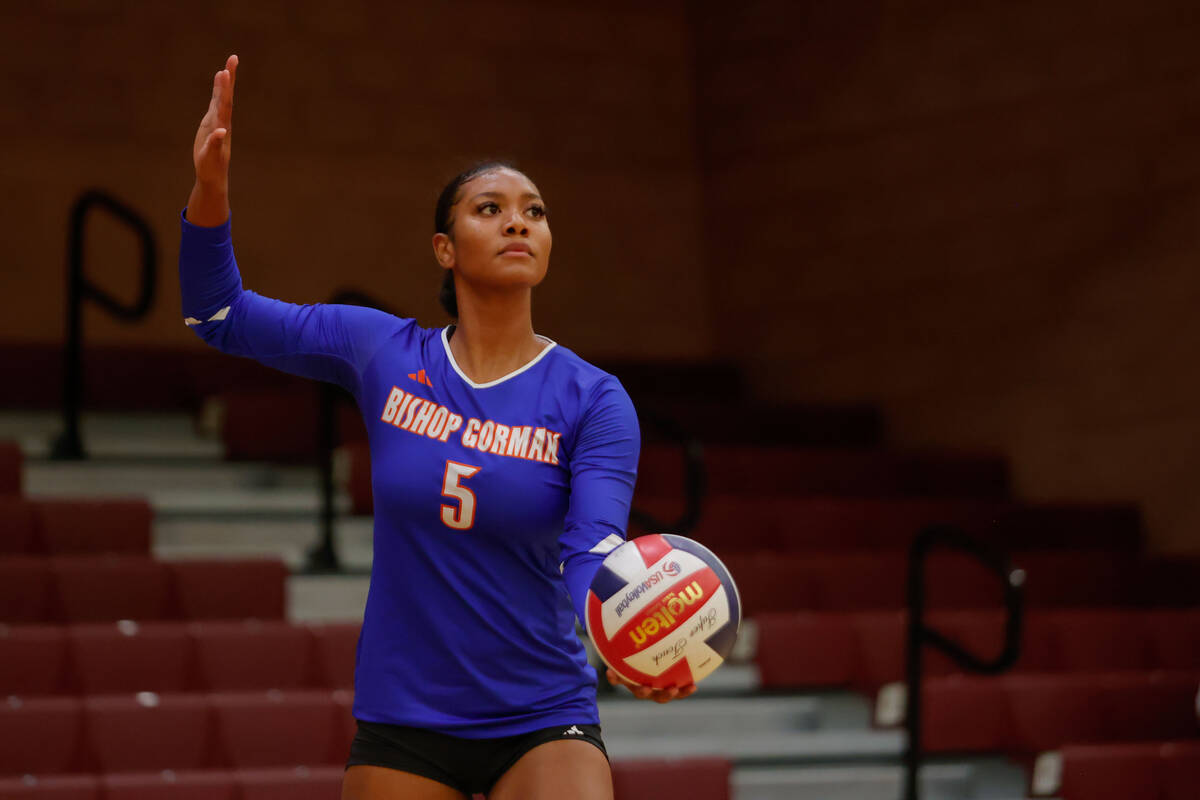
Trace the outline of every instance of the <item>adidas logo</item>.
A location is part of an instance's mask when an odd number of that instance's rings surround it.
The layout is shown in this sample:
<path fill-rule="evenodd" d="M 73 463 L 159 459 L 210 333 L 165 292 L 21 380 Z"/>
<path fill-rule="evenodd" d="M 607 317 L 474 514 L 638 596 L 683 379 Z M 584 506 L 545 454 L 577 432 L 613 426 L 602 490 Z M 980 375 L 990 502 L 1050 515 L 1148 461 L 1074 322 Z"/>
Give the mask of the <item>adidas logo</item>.
<path fill-rule="evenodd" d="M 574 725 L 565 731 L 563 735 L 576 735 L 583 736 L 584 732 L 579 729 L 576 725 Z"/>
<path fill-rule="evenodd" d="M 409 378 L 427 386 L 433 388 L 430 379 L 427 377 L 424 369 L 420 369 L 417 373 L 408 373 Z"/>

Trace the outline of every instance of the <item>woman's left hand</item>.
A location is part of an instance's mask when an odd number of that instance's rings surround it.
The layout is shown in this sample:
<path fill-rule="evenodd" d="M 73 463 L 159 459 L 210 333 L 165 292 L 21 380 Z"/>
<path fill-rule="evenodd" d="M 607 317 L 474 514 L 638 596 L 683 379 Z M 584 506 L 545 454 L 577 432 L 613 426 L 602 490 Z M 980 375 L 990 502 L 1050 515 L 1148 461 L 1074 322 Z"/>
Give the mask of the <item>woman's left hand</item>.
<path fill-rule="evenodd" d="M 690 696 L 697 688 L 695 683 L 680 687 L 672 687 L 665 689 L 655 689 L 626 681 L 616 674 L 614 670 L 607 668 L 607 677 L 609 682 L 615 686 L 624 686 L 630 690 L 634 696 L 640 699 L 651 699 L 658 703 L 664 703 Z"/>

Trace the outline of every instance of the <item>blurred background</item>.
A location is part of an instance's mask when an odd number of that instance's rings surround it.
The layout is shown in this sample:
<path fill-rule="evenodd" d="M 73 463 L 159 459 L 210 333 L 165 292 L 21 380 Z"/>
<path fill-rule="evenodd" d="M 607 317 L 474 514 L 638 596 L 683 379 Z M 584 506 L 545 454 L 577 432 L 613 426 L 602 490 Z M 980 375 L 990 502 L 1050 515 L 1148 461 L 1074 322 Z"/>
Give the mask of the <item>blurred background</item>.
<path fill-rule="evenodd" d="M 1061 779 L 1041 793 L 1091 798 L 1071 763 L 1126 764 L 1156 800 L 1200 785 L 1173 748 L 1197 734 L 1194 697 L 1200 666 L 1200 533 L 1200 374 L 1192 364 L 1200 347 L 1200 148 L 1200 15 L 1183 1 L 948 2 L 385 3 L 377 0 L 177 3 L 46 0 L 0 4 L 2 295 L 0 409 L 7 543 L 0 545 L 0 649 L 10 647 L 7 696 L 32 698 L 0 721 L 5 741 L 68 741 L 0 758 L 1 797 L 69 782 L 85 797 L 157 797 L 188 781 L 98 777 L 209 769 L 199 796 L 260 797 L 298 758 L 237 755 L 238 692 L 287 689 L 323 714 L 331 687 L 347 691 L 345 664 L 320 666 L 321 641 L 352 641 L 370 562 L 369 470 L 357 412 L 341 403 L 324 429 L 317 386 L 208 349 L 182 324 L 176 268 L 180 215 L 192 183 L 192 139 L 226 55 L 239 54 L 231 176 L 234 242 L 246 288 L 291 302 L 323 302 L 348 289 L 427 326 L 445 325 L 430 246 L 436 193 L 459 169 L 480 158 L 513 158 L 546 197 L 555 244 L 548 277 L 533 299 L 536 330 L 620 375 L 640 408 L 646 440 L 632 533 L 672 528 L 710 544 L 742 580 L 748 631 L 736 656 L 695 699 L 663 708 L 610 706 L 604 725 L 614 756 L 705 757 L 722 779 L 705 778 L 694 796 L 750 798 L 898 796 L 902 731 L 878 725 L 878 688 L 901 678 L 905 550 L 923 524 L 951 523 L 1008 552 L 1028 574 L 1027 659 L 1016 666 L 1040 687 L 1119 681 L 1156 681 L 1164 716 L 1098 733 L 1095 725 L 1021 739 L 1012 726 L 1024 685 L 959 675 L 963 665 L 939 662 L 926 699 L 1003 682 L 1003 732 L 978 740 L 930 721 L 931 750 L 949 754 L 929 780 L 929 797 L 1022 797 L 1036 792 L 1036 755 L 1055 752 Z M 223 682 L 199 654 L 177 675 L 94 682 L 130 666 L 88 667 L 86 637 L 137 639 L 112 623 L 132 617 L 198 654 L 247 634 L 243 617 L 267 618 L 312 661 L 284 686 L 241 665 Z M 78 243 L 85 280 L 126 306 L 145 295 L 145 312 L 128 321 L 86 298 L 81 307 L 81 461 L 52 457 L 63 422 L 70 213 L 85 190 L 102 191 L 140 220 L 156 260 L 152 292 L 142 278 L 143 239 L 102 201 L 88 212 Z M 198 755 L 121 760 L 96 742 L 108 703 L 142 689 L 203 706 L 218 744 Z M 1000 584 L 951 559 L 940 566 L 953 588 L 930 601 L 949 624 L 1000 631 Z M 242 568 L 250 605 L 197 599 L 189 573 Z M 843 653 L 842 672 L 788 673 L 815 650 Z M 893 642 L 888 668 L 864 666 L 870 643 Z M 660 762 L 617 788 L 625 799 L 665 769 Z M 1138 739 L 1124 754 L 1062 749 Z M 35 641 L 58 662 L 20 670 Z M 709 720 L 709 738 L 666 744 Z M 334 451 L 327 504 L 320 479 Z M 312 766 L 343 758 L 330 744 Z M 152 586 L 134 600 L 133 573 Z"/>

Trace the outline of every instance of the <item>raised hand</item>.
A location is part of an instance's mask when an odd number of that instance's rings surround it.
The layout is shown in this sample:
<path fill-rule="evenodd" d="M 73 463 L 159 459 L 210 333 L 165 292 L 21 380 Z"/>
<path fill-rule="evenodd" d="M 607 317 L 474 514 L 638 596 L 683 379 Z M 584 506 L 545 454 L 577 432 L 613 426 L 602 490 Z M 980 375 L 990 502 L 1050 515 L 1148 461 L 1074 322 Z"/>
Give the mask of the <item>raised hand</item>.
<path fill-rule="evenodd" d="M 237 55 L 229 55 L 224 68 L 214 75 L 213 90 L 207 111 L 201 121 L 194 140 L 193 154 L 196 182 L 189 199 L 187 217 L 193 224 L 208 226 L 220 225 L 228 216 L 228 174 L 231 155 L 231 128 L 234 86 L 239 59 Z"/>

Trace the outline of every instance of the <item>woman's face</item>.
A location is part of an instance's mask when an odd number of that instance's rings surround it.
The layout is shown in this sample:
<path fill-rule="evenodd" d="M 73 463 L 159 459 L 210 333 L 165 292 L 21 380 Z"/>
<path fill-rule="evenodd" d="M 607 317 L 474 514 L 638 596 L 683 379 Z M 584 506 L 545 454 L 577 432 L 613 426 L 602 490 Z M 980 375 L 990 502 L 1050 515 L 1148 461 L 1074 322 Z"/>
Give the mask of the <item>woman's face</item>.
<path fill-rule="evenodd" d="M 552 239 L 545 208 L 537 189 L 524 174 L 508 169 L 496 169 L 473 178 L 460 186 L 459 199 L 450 211 L 452 238 L 444 234 L 435 234 L 433 241 L 435 255 L 442 266 L 455 269 L 457 280 L 475 287 L 496 289 L 534 286 L 541 282 L 547 271 Z"/>

